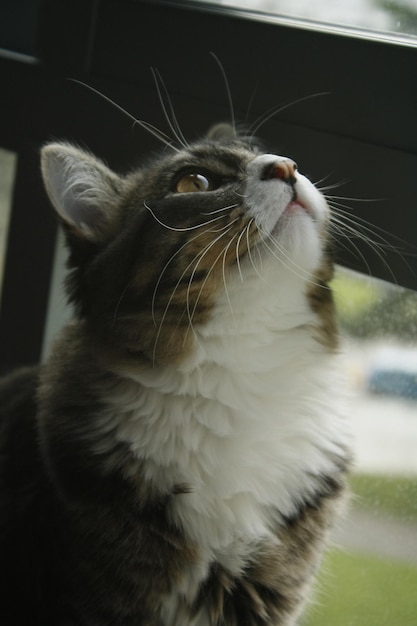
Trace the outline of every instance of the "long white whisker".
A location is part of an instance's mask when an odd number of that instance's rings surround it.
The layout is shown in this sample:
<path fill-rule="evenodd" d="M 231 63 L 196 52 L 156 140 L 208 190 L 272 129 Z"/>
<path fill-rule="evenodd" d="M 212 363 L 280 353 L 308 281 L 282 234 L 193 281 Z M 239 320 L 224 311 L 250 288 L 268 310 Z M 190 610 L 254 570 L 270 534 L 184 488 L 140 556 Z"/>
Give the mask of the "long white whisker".
<path fill-rule="evenodd" d="M 225 248 L 223 252 L 222 271 L 223 282 L 225 291 L 226 298 L 228 302 L 231 313 L 234 315 L 234 312 L 230 298 L 229 293 L 227 286 L 226 271 L 226 259 L 228 251 L 233 242 L 237 236 L 237 232 L 232 238 Z"/>
<path fill-rule="evenodd" d="M 173 290 L 166 306 L 160 322 L 157 334 L 155 340 L 153 355 L 153 360 L 155 363 L 156 350 L 160 335 L 161 334 L 163 325 L 176 292 L 184 277 L 189 269 L 193 264 L 201 253 L 199 251 L 186 267 L 179 278 Z"/>
<path fill-rule="evenodd" d="M 219 259 L 223 253 L 223 249 L 213 262 L 211 267 L 206 276 L 201 286 L 198 294 L 196 300 L 193 310 L 191 314 L 191 318 L 193 318 L 200 299 L 205 286 L 209 278 L 211 273 L 215 267 Z M 222 236 L 228 234 L 231 228 L 229 229 L 215 240 L 214 240 L 204 252 L 204 257 L 212 246 L 220 240 Z M 237 218 L 230 223 L 230 226 L 231 227 L 233 223 L 237 221 Z"/>
<path fill-rule="evenodd" d="M 238 205 L 237 203 L 213 211 L 207 212 L 202 212 L 201 215 L 211 215 L 223 212 L 227 210 L 230 210 L 235 208 L 240 205 Z"/>
<path fill-rule="evenodd" d="M 338 233 L 348 238 L 349 243 L 356 251 L 364 263 L 369 274 L 372 275 L 369 265 L 365 257 L 353 240 L 352 237 L 347 237 L 346 233 L 349 233 L 365 243 L 372 249 L 374 253 L 380 260 L 383 265 L 388 271 L 392 278 L 394 283 L 398 282 L 390 266 L 387 262 L 383 255 L 384 253 L 386 256 L 386 252 L 381 244 L 372 240 L 358 231 L 358 230 L 340 220 L 333 215 L 332 217 L 333 227 L 334 229 L 335 222 L 338 226 Z"/>
<path fill-rule="evenodd" d="M 271 111 L 267 112 L 258 118 L 251 126 L 249 130 L 252 136 L 256 135 L 260 128 L 267 122 L 272 118 L 287 109 L 300 103 L 317 97 L 321 97 L 330 94 L 330 92 L 318 92 L 320 93 L 311 94 L 297 99 L 279 107 L 275 108 Z"/>
<path fill-rule="evenodd" d="M 187 291 L 187 310 L 189 321 L 189 326 L 194 334 L 195 335 L 193 324 L 193 318 L 203 291 L 209 277 L 217 261 L 221 254 L 217 256 L 210 269 L 207 273 L 198 293 L 195 303 L 191 312 L 190 303 L 190 292 L 194 277 L 200 263 L 212 248 L 221 238 L 229 233 L 232 227 L 233 222 L 232 221 L 228 229 L 207 245 L 205 249 L 200 253 L 200 257 L 195 266 L 189 281 Z"/>
<path fill-rule="evenodd" d="M 87 89 L 101 98 L 106 101 L 122 113 L 136 123 L 137 119 L 131 114 L 126 110 L 109 97 L 85 82 L 72 78 L 67 78 L 72 82 L 76 83 Z"/>
<path fill-rule="evenodd" d="M 324 176 L 320 179 L 316 181 L 314 181 L 314 185 L 321 191 L 328 189 L 339 188 L 348 182 L 347 179 L 345 179 L 339 182 L 322 187 L 320 187 L 321 183 L 322 183 L 331 177 L 335 172 L 333 171 Z"/>
<path fill-rule="evenodd" d="M 232 127 L 234 131 L 234 135 L 236 136 L 236 128 L 235 115 L 233 103 L 229 82 L 227 78 L 225 70 L 222 64 L 219 59 L 215 53 L 211 52 L 211 56 L 213 57 L 217 64 L 221 72 L 224 82 L 230 111 Z"/>
<path fill-rule="evenodd" d="M 358 239 L 361 240 L 370 245 L 373 245 L 380 248 L 384 251 L 384 247 L 388 247 L 390 245 L 384 241 L 385 246 L 382 243 L 375 241 L 356 227 L 357 225 L 355 221 L 349 219 L 346 215 L 340 216 L 333 210 L 331 218 L 331 224 L 339 224 L 339 232 L 344 233 L 346 237 L 348 235 L 352 235 Z M 365 230 L 364 226 L 360 227 Z M 370 229 L 366 229 L 368 230 L 373 234 Z"/>
<path fill-rule="evenodd" d="M 371 233 L 372 236 L 379 238 L 381 242 L 389 248 L 393 250 L 399 251 L 400 249 L 392 244 L 389 240 L 384 238 L 380 233 L 389 237 L 391 237 L 403 245 L 409 245 L 408 243 L 389 232 L 375 225 L 371 222 L 356 214 L 352 215 L 351 211 L 349 206 L 340 205 L 332 202 L 328 202 L 333 214 L 339 215 L 344 221 L 348 221 L 358 227 Z M 383 245 L 380 242 L 379 245 Z"/>
<path fill-rule="evenodd" d="M 372 276 L 371 270 L 366 258 L 358 246 L 354 242 L 350 236 L 348 239 L 349 243 L 356 252 L 358 258 L 360 258 L 366 268 L 369 275 Z M 344 224 L 340 223 L 335 229 L 335 225 L 333 222 L 332 227 L 333 231 L 341 235 L 346 238 L 347 237 L 346 233 L 344 229 Z M 338 245 L 343 245 L 344 249 L 349 252 L 352 253 L 348 245 L 344 244 L 338 239 Z"/>
<path fill-rule="evenodd" d="M 113 316 L 113 326 L 116 322 L 117 318 L 119 309 L 122 301 L 131 283 L 130 279 L 124 288 L 116 304 Z"/>
<path fill-rule="evenodd" d="M 232 225 L 238 218 L 237 218 L 224 227 L 228 229 L 226 230 L 214 240 L 208 244 L 204 250 L 198 252 L 183 271 L 176 284 L 173 290 L 163 313 L 155 341 L 153 359 L 155 361 L 156 350 L 160 335 L 170 306 L 177 290 L 187 272 L 192 265 L 197 261 L 197 264 L 193 271 L 192 276 L 194 276 L 197 267 L 202 259 L 213 245 L 222 237 L 229 232 Z M 198 304 L 196 303 L 191 316 L 190 320 L 192 327 L 192 317 Z M 212 231 L 206 230 L 199 235 L 202 235 Z M 187 291 L 187 309 L 189 308 L 188 299 L 188 288 Z M 197 301 L 197 303 L 201 293 L 201 289 Z M 207 276 L 203 284 L 204 285 L 207 279 Z M 188 241 L 185 245 L 187 245 Z M 190 281 L 189 286 L 190 288 Z"/>
<path fill-rule="evenodd" d="M 189 148 L 188 144 L 179 126 L 168 91 L 158 70 L 151 68 L 151 69 L 163 112 L 169 126 L 174 136 L 183 148 Z M 165 103 L 160 85 L 163 87 L 168 102 L 169 112 Z"/>
<path fill-rule="evenodd" d="M 93 87 L 92 86 L 77 79 L 69 78 L 70 81 L 78 84 L 95 94 L 110 104 L 128 118 L 133 121 L 133 129 L 137 124 L 167 146 L 178 152 L 180 151 L 175 147 L 172 144 L 172 140 L 164 133 L 151 124 L 142 120 L 138 119 L 109 97 Z"/>
<path fill-rule="evenodd" d="M 262 281 L 266 281 L 265 280 L 264 276 L 261 275 L 256 266 L 253 258 L 249 239 L 249 235 L 250 229 L 252 225 L 255 221 L 255 218 L 252 218 L 248 224 L 246 228 L 246 236 L 247 244 L 248 256 L 250 260 L 252 266 L 255 272 Z M 261 260 L 262 261 L 258 247 L 257 248 L 258 256 Z"/>
<path fill-rule="evenodd" d="M 244 281 L 243 274 L 242 274 L 240 258 L 239 253 L 239 249 L 242 239 L 247 231 L 248 225 L 246 225 L 242 231 L 240 235 L 237 240 L 236 247 L 236 257 L 237 265 L 240 277 L 242 284 Z"/>
<path fill-rule="evenodd" d="M 219 216 L 210 220 L 201 223 L 190 227 L 186 227 L 182 228 L 173 227 L 164 223 L 159 219 L 151 208 L 145 201 L 143 206 L 150 212 L 153 217 L 160 225 L 169 230 L 177 232 L 188 232 L 208 225 L 222 219 L 223 216 Z"/>
<path fill-rule="evenodd" d="M 182 251 L 186 247 L 192 242 L 196 240 L 205 235 L 208 231 L 206 230 L 200 233 L 189 239 L 173 254 L 171 256 L 165 265 L 160 274 L 157 282 L 154 289 L 152 300 L 152 317 L 155 325 L 156 325 L 155 314 L 155 303 L 156 299 L 157 291 L 164 275 L 166 271 L 171 263 Z"/>
<path fill-rule="evenodd" d="M 268 245 L 267 241 L 271 242 L 281 256 L 287 261 L 286 266 L 292 273 L 302 279 L 307 281 L 311 284 L 317 286 L 322 287 L 322 285 L 313 281 L 310 273 L 300 266 L 290 257 L 282 246 L 269 234 L 265 232 L 258 226 L 259 232 L 265 237 L 260 241 L 279 262 L 284 264 L 283 258 L 281 258 L 275 254 L 274 250 Z"/>
<path fill-rule="evenodd" d="M 383 249 L 385 247 L 389 249 L 394 249 L 394 246 L 380 235 L 364 224 L 359 224 L 354 218 L 350 217 L 345 213 L 338 210 L 336 207 L 332 207 L 332 220 L 337 221 L 348 229 L 359 238 L 368 240 L 371 243 Z M 378 237 L 379 241 L 370 238 L 366 233 L 370 233 L 374 237 Z"/>
<path fill-rule="evenodd" d="M 178 153 L 180 152 L 180 149 L 173 144 L 173 140 L 170 137 L 153 125 L 143 120 L 136 119 L 134 125 L 136 124 L 140 126 L 149 133 L 160 141 L 167 147 L 173 150 Z"/>
<path fill-rule="evenodd" d="M 385 199 L 383 198 L 358 198 L 347 196 L 342 196 L 325 194 L 326 199 L 335 200 L 339 200 L 357 202 L 369 203 L 370 202 L 381 202 Z M 347 207 L 345 208 L 349 208 L 351 207 Z M 322 189 L 319 190 L 322 191 Z M 345 205 L 340 205 L 343 206 Z"/>

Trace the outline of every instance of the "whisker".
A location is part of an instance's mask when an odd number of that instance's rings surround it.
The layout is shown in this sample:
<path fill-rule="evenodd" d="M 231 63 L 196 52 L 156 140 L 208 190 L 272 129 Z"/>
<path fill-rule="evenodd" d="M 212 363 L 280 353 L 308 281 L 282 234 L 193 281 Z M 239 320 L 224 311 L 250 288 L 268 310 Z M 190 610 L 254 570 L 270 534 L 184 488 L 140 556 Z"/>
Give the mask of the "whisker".
<path fill-rule="evenodd" d="M 370 202 L 381 202 L 385 199 L 383 198 L 357 198 L 348 196 L 344 196 L 332 195 L 325 194 L 326 199 L 335 200 L 344 200 L 355 202 L 361 202 L 365 203 Z M 346 207 L 349 208 L 351 207 Z"/>
<path fill-rule="evenodd" d="M 162 222 L 156 215 L 149 205 L 144 201 L 144 207 L 150 212 L 153 217 L 160 225 L 169 230 L 177 232 L 188 232 L 208 225 L 222 219 L 223 216 L 220 216 L 193 226 L 181 228 L 173 227 Z"/>
<path fill-rule="evenodd" d="M 361 229 L 369 233 L 375 238 L 379 239 L 379 241 L 372 239 L 371 242 L 381 247 L 385 247 L 390 250 L 399 252 L 400 248 L 391 243 L 388 239 L 385 239 L 382 235 L 386 235 L 389 237 L 393 237 L 403 244 L 406 244 L 406 242 L 394 236 L 390 233 L 379 227 L 375 226 L 370 222 L 359 216 L 350 214 L 339 206 L 329 203 L 330 208 L 331 206 L 333 216 L 338 215 L 342 223 L 348 222 L 356 226 L 359 233 Z M 361 236 L 369 236 L 363 234 Z"/>
<path fill-rule="evenodd" d="M 247 224 L 243 230 L 238 238 L 236 245 L 236 260 L 239 273 L 242 284 L 244 281 L 243 275 L 242 273 L 240 260 L 239 249 L 242 239 L 247 232 L 248 224 Z"/>
<path fill-rule="evenodd" d="M 152 316 L 154 324 L 156 327 L 155 311 L 155 307 L 156 297 L 159 286 L 166 271 L 171 263 L 182 251 L 185 248 L 191 243 L 201 237 L 205 235 L 208 231 L 204 231 L 199 233 L 190 239 L 188 239 L 170 258 L 165 265 L 160 274 L 157 282 L 154 289 L 152 300 L 152 304 L 151 308 L 152 312 Z M 186 271 L 189 266 L 187 266 Z"/>
<path fill-rule="evenodd" d="M 344 231 L 340 226 L 335 230 L 333 223 L 332 227 L 334 231 L 338 233 L 345 238 L 347 238 L 350 245 L 343 244 L 339 239 L 338 241 L 338 245 L 342 245 L 347 252 L 352 253 L 352 250 L 348 247 L 350 246 L 355 250 L 357 258 L 361 259 L 366 268 L 368 276 L 372 276 L 372 272 L 370 268 L 369 264 L 365 256 L 360 249 L 354 242 L 352 238 L 348 237 Z"/>
<path fill-rule="evenodd" d="M 349 182 L 349 179 L 345 179 L 335 183 L 322 186 L 321 185 L 324 181 L 330 177 L 333 173 L 331 173 L 319 180 L 314 182 L 314 184 L 318 190 L 322 193 L 327 196 L 324 192 L 328 190 L 337 189 L 345 185 Z"/>
<path fill-rule="evenodd" d="M 354 242 L 352 236 L 348 235 L 353 235 L 358 239 L 368 245 L 372 249 L 374 253 L 380 260 L 383 265 L 388 271 L 394 283 L 397 284 L 397 280 L 389 264 L 384 256 L 386 252 L 383 246 L 379 243 L 372 240 L 350 225 L 344 222 L 333 215 L 332 218 L 332 225 L 334 230 L 347 239 L 349 243 L 356 251 L 364 263 L 370 276 L 372 274 L 369 265 L 364 255 L 359 248 Z M 335 224 L 337 225 L 337 229 L 334 228 Z"/>
<path fill-rule="evenodd" d="M 224 211 L 233 209 L 239 206 L 237 203 L 213 211 L 207 212 L 202 212 L 201 215 L 211 215 L 223 212 Z"/>
<path fill-rule="evenodd" d="M 180 149 L 174 145 L 173 140 L 165 133 L 156 127 L 152 124 L 143 120 L 137 119 L 133 125 L 138 125 L 148 132 L 150 134 L 163 143 L 166 147 L 170 148 L 179 154 Z"/>
<path fill-rule="evenodd" d="M 219 68 L 223 78 L 227 96 L 231 118 L 231 124 L 236 137 L 236 126 L 235 115 L 232 96 L 229 83 L 224 67 L 215 53 L 211 52 L 211 56 L 213 57 L 217 64 Z"/>
<path fill-rule="evenodd" d="M 188 283 L 186 303 L 187 303 L 187 310 L 189 322 L 189 326 L 196 337 L 193 325 L 193 318 L 205 286 L 209 277 L 222 253 L 218 255 L 207 273 L 198 293 L 193 309 L 191 312 L 190 301 L 190 292 L 194 277 L 200 263 L 215 244 L 224 236 L 230 232 L 233 223 L 231 223 L 226 231 L 217 237 L 211 242 L 206 247 L 200 254 L 200 258 L 198 260 Z"/>
<path fill-rule="evenodd" d="M 251 110 L 256 96 L 256 93 L 258 89 L 258 84 L 255 84 L 255 85 L 254 89 L 253 89 L 246 108 L 246 111 L 244 119 L 245 120 L 245 124 L 247 124 L 249 119 L 250 113 Z"/>
<path fill-rule="evenodd" d="M 174 136 L 183 148 L 188 148 L 189 145 L 184 136 L 179 125 L 170 96 L 161 75 L 157 69 L 151 68 L 152 73 L 158 94 L 163 112 L 167 122 Z M 168 105 L 168 109 L 167 107 L 162 92 L 163 88 Z"/>
<path fill-rule="evenodd" d="M 199 292 L 197 296 L 196 301 L 191 314 L 191 318 L 193 318 L 197 307 L 201 297 L 203 291 L 209 277 L 216 265 L 216 264 L 222 255 L 224 251 L 222 250 L 213 262 L 211 267 L 208 272 L 200 288 Z M 220 240 L 223 235 L 227 235 L 229 233 L 234 222 L 235 222 L 239 219 L 237 218 L 230 223 L 230 228 L 224 233 L 213 241 L 204 252 L 204 257 L 212 246 Z"/>
<path fill-rule="evenodd" d="M 261 240 L 262 243 L 277 260 L 284 265 L 295 275 L 303 280 L 307 281 L 312 285 L 322 287 L 323 285 L 312 280 L 311 274 L 298 265 L 287 253 L 284 248 L 280 245 L 274 237 L 264 231 L 258 226 L 258 231 L 265 237 Z M 267 244 L 268 240 L 274 246 L 280 255 L 288 262 L 284 263 L 283 259 L 276 255 L 273 249 Z"/>
<path fill-rule="evenodd" d="M 336 220 L 337 219 L 340 223 L 350 227 L 350 231 L 356 235 L 361 238 L 368 237 L 368 235 L 364 233 L 370 233 L 373 237 L 378 237 L 381 241 L 377 241 L 369 238 L 370 242 L 381 247 L 385 247 L 393 249 L 392 244 L 387 240 L 377 233 L 376 233 L 369 227 L 364 224 L 360 224 L 353 218 L 348 216 L 345 212 L 339 211 L 337 207 L 332 207 L 332 219 Z M 354 226 L 350 226 L 351 223 Z"/>
<path fill-rule="evenodd" d="M 72 78 L 68 78 L 70 81 L 78 84 L 97 95 L 102 99 L 106 101 L 126 116 L 136 123 L 137 119 L 125 109 L 122 107 L 109 97 L 85 82 Z"/>
<path fill-rule="evenodd" d="M 113 316 L 113 327 L 116 323 L 118 312 L 122 301 L 131 283 L 130 279 L 124 288 L 116 304 Z"/>
<path fill-rule="evenodd" d="M 247 244 L 248 256 L 250 260 L 252 266 L 255 272 L 261 280 L 265 282 L 265 278 L 261 275 L 256 266 L 253 258 L 249 239 L 249 235 L 250 229 L 252 225 L 255 221 L 255 218 L 252 218 L 248 224 L 246 230 L 246 236 Z M 258 246 L 256 249 L 258 253 L 258 257 L 260 258 L 262 264 L 262 258 L 259 251 Z"/>
<path fill-rule="evenodd" d="M 285 110 L 302 102 L 315 98 L 329 95 L 331 92 L 319 92 L 317 93 L 311 94 L 299 98 L 284 105 L 280 106 L 268 111 L 259 117 L 250 127 L 249 131 L 252 136 L 256 135 L 260 128 L 267 122 L 272 118 Z"/>
<path fill-rule="evenodd" d="M 142 120 L 138 119 L 121 106 L 108 96 L 86 83 L 77 79 L 69 78 L 70 81 L 78 84 L 95 94 L 115 108 L 128 118 L 133 121 L 132 130 L 137 125 L 144 129 L 168 147 L 178 152 L 180 151 L 174 146 L 173 146 L 171 138 L 151 124 Z"/>
<path fill-rule="evenodd" d="M 233 223 L 239 218 L 237 218 L 225 226 L 226 231 L 222 233 L 211 242 L 202 250 L 197 253 L 184 270 L 178 280 L 173 290 L 166 306 L 160 322 L 154 346 L 153 359 L 155 363 L 156 350 L 160 335 L 170 306 L 177 290 L 187 272 L 192 265 L 197 261 L 196 266 L 193 271 L 192 276 L 193 278 L 197 269 L 202 259 L 216 242 L 229 232 Z M 191 286 L 191 277 L 187 290 L 187 295 L 186 310 L 187 308 L 191 329 L 195 335 L 192 325 L 192 318 L 194 314 L 204 286 L 209 276 L 207 275 L 200 290 L 196 303 L 190 317 L 189 310 L 189 289 Z M 196 239 L 210 231 L 206 230 L 193 239 Z M 189 240 L 183 245 L 186 245 L 191 241 Z M 177 325 L 178 326 L 180 319 Z M 185 339 L 187 334 L 186 332 Z M 159 285 L 160 280 L 158 282 Z"/>
<path fill-rule="evenodd" d="M 231 312 L 234 316 L 234 312 L 230 298 L 229 293 L 227 286 L 226 271 L 226 259 L 228 251 L 234 240 L 237 236 L 237 232 L 229 242 L 225 248 L 223 252 L 222 271 L 223 283 L 225 291 L 226 298 Z"/>
<path fill-rule="evenodd" d="M 200 251 L 190 262 L 184 270 L 178 280 L 172 292 L 167 304 L 165 308 L 160 322 L 155 340 L 154 348 L 153 353 L 153 361 L 155 364 L 156 351 L 159 339 L 167 314 L 176 292 L 184 277 L 188 270 L 199 256 Z M 182 318 L 182 317 L 178 321 L 177 326 Z"/>

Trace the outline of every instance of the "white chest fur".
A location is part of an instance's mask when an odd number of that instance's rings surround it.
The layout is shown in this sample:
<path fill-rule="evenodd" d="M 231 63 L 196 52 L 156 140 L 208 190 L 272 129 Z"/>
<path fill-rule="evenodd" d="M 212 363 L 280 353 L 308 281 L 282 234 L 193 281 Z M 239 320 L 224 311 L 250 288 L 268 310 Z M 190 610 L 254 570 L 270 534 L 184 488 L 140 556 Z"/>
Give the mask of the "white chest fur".
<path fill-rule="evenodd" d="M 173 521 L 182 527 L 187 536 L 199 544 L 202 556 L 201 571 L 192 573 L 196 583 L 205 575 L 210 562 L 216 559 L 235 574 L 239 572 L 255 542 L 268 537 L 272 540 L 271 525 L 280 521 L 280 515 L 294 514 L 298 502 L 316 490 L 319 475 L 335 471 L 336 456 L 342 454 L 349 441 L 342 418 L 334 408 L 338 385 L 333 356 L 316 339 L 314 329 L 315 318 L 300 287 L 291 276 L 292 288 L 277 297 L 275 289 L 260 305 L 256 292 L 240 303 L 239 286 L 231 284 L 210 324 L 198 332 L 195 354 L 180 368 L 154 369 L 142 374 L 128 386 L 125 397 L 113 398 L 118 439 L 129 444 L 134 455 L 143 463 L 147 479 L 167 491 L 177 484 L 187 485 L 190 491 L 176 497 L 171 512 Z M 231 306 L 235 313 L 226 315 L 226 310 Z"/>

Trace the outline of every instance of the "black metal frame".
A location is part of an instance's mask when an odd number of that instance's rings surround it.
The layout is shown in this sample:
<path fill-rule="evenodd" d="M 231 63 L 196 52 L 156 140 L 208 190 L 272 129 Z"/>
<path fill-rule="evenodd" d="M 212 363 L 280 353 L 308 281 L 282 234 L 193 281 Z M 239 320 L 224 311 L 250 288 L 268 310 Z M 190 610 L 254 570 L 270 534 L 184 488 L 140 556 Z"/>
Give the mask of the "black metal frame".
<path fill-rule="evenodd" d="M 164 2 L 131 0 L 43 0 L 38 18 L 38 54 L 33 60 L 9 52 L 0 54 L 1 97 L 0 102 L 0 145 L 18 153 L 18 168 L 13 203 L 0 320 L 0 369 L 38 361 L 40 357 L 56 233 L 55 224 L 39 179 L 38 151 L 41 144 L 54 136 L 84 144 L 121 171 L 157 147 L 157 142 L 107 102 L 68 78 L 78 78 L 104 92 L 136 117 L 167 129 L 150 67 L 160 70 L 185 135 L 192 139 L 214 122 L 230 118 L 230 108 L 221 71 L 211 52 L 219 58 L 229 81 L 237 120 L 250 122 L 272 108 L 292 104 L 267 121 L 259 131 L 271 149 L 296 158 L 302 171 L 316 181 L 326 177 L 325 185 L 345 181 L 335 194 L 376 201 L 350 203 L 355 214 L 387 232 L 386 238 L 396 247 L 400 239 L 408 242 L 405 259 L 391 251 L 383 261 L 360 241 L 354 241 L 350 253 L 341 245 L 338 262 L 417 290 L 417 262 L 413 254 L 417 230 L 415 187 L 417 167 L 417 47 L 318 30 L 310 24 L 295 24 L 271 17 L 191 2 Z"/>

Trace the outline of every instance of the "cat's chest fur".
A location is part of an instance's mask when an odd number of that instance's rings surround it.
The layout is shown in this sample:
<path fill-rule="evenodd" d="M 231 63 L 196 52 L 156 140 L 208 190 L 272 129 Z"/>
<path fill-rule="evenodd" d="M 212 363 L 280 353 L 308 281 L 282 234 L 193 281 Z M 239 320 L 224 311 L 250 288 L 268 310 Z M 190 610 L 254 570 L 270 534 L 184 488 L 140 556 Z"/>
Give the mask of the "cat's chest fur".
<path fill-rule="evenodd" d="M 118 441 L 128 444 L 147 481 L 163 492 L 183 488 L 171 501 L 169 513 L 171 519 L 198 548 L 199 563 L 184 576 L 177 592 L 192 600 L 212 563 L 218 563 L 234 576 L 241 574 L 259 543 L 277 543 L 277 530 L 284 520 L 295 516 L 300 503 L 311 500 L 320 489 L 321 476 L 337 473 L 337 461 L 349 444 L 342 417 L 335 414 L 331 388 L 336 393 L 335 359 L 317 339 L 315 330 L 318 320 L 308 303 L 301 279 L 288 275 L 289 269 L 283 269 L 281 282 L 286 288 L 279 297 L 276 290 L 270 288 L 268 271 L 264 282 L 244 285 L 230 284 L 228 295 L 219 301 L 211 322 L 197 332 L 195 350 L 181 366 L 156 368 L 134 376 L 118 393 L 108 398 L 116 427 L 114 432 Z M 224 314 L 230 308 L 235 311 L 234 316 Z M 263 305 L 260 310 L 258 304 L 261 294 Z"/>

